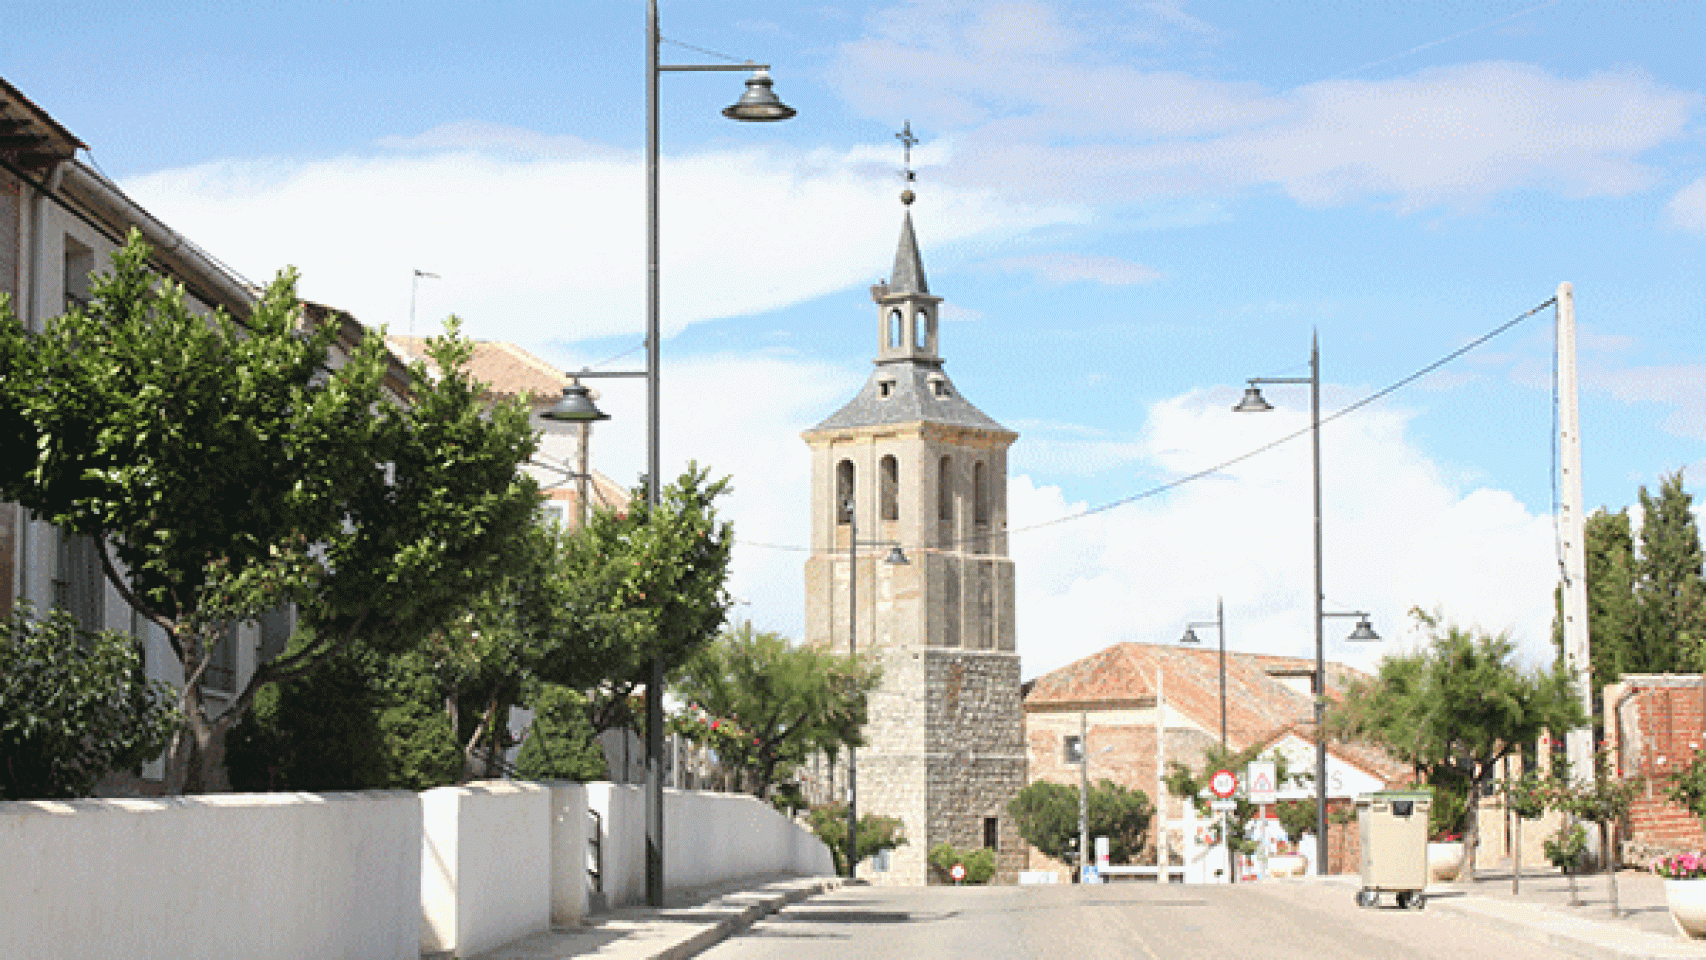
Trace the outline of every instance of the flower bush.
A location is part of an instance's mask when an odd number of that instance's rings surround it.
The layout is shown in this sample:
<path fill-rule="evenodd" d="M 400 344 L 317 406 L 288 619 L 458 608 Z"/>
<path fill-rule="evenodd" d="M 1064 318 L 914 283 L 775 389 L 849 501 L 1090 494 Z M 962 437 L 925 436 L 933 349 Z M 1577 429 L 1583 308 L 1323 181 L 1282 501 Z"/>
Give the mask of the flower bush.
<path fill-rule="evenodd" d="M 1698 853 L 1688 852 L 1662 858 L 1654 863 L 1652 868 L 1655 873 L 1667 879 L 1706 879 L 1706 856 Z"/>

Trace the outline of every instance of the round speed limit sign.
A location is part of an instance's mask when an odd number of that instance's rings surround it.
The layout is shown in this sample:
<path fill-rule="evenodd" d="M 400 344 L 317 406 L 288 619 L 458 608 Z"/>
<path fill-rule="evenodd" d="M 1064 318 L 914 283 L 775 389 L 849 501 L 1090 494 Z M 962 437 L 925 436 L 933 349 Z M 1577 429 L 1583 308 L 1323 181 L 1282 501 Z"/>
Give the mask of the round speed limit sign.
<path fill-rule="evenodd" d="M 1212 775 L 1209 786 L 1214 795 L 1221 799 L 1228 799 L 1235 793 L 1237 786 L 1237 779 L 1231 771 L 1224 769 L 1217 771 Z"/>
<path fill-rule="evenodd" d="M 956 883 L 962 881 L 966 875 L 966 868 L 961 864 L 956 863 L 950 870 L 950 876 Z"/>

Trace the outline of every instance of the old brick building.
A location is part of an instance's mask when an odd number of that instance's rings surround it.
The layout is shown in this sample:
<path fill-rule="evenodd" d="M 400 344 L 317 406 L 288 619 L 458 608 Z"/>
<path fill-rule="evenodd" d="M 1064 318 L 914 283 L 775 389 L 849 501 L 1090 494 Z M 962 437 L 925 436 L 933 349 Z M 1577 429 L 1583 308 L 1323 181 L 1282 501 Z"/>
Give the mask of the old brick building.
<path fill-rule="evenodd" d="M 1088 776 L 1092 782 L 1109 779 L 1159 800 L 1164 794 L 1157 777 L 1157 743 L 1164 762 L 1179 762 L 1200 770 L 1206 749 L 1219 741 L 1221 721 L 1219 654 L 1215 649 L 1122 642 L 1029 682 L 1024 697 L 1029 778 L 1078 785 L 1080 768 L 1066 759 L 1065 742 L 1087 727 Z M 1313 660 L 1228 651 L 1226 658 L 1226 724 L 1228 745 L 1235 752 L 1257 745 L 1284 756 L 1293 774 L 1313 774 L 1315 753 L 1312 711 Z M 1366 745 L 1332 741 L 1328 753 L 1328 811 L 1349 810 L 1356 795 L 1409 781 L 1409 769 Z M 1330 826 L 1331 871 L 1357 869 L 1356 826 Z M 1332 662 L 1327 667 L 1327 696 L 1338 700 L 1357 671 Z M 1167 797 L 1162 812 L 1171 824 L 1173 851 L 1182 849 L 1177 827 L 1184 814 L 1183 798 Z M 1314 798 L 1313 782 L 1305 777 L 1280 784 L 1281 800 Z M 1033 851 L 1031 869 L 1067 869 Z"/>
<path fill-rule="evenodd" d="M 812 554 L 806 565 L 806 639 L 845 653 L 851 637 L 858 654 L 875 658 L 884 675 L 871 700 L 865 747 L 858 751 L 856 783 L 860 812 L 900 818 L 908 842 L 890 856 L 861 865 L 860 875 L 885 884 L 931 883 L 926 854 L 937 843 L 996 849 L 1001 875 L 1010 881 L 1023 865 L 1022 843 L 1005 807 L 1025 783 L 1014 615 L 1014 571 L 1006 543 L 1007 447 L 1017 438 L 962 397 L 944 372 L 939 346 L 939 298 L 930 294 L 908 209 L 890 279 L 871 290 L 877 309 L 878 351 L 873 374 L 855 399 L 803 435 L 812 450 Z M 902 566 L 883 562 L 893 544 L 901 547 L 909 560 Z M 839 798 L 845 784 L 830 787 Z"/>

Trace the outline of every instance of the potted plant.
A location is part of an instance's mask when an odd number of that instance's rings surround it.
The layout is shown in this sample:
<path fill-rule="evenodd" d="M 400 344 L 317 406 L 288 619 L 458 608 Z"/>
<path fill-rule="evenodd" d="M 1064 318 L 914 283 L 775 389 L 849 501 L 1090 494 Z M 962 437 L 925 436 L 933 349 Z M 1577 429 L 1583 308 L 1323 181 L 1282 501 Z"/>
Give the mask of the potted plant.
<path fill-rule="evenodd" d="M 1666 898 L 1673 922 L 1683 936 L 1693 939 L 1706 938 L 1706 857 L 1690 851 L 1664 858 L 1654 864 L 1653 870 L 1665 879 Z M 1666 796 L 1706 822 L 1706 752 L 1697 752 L 1689 763 L 1671 775 Z"/>
<path fill-rule="evenodd" d="M 1427 845 L 1428 876 L 1431 882 L 1449 881 L 1456 876 L 1463 857 L 1463 844 L 1461 834 L 1453 833 L 1441 833 L 1430 839 Z"/>

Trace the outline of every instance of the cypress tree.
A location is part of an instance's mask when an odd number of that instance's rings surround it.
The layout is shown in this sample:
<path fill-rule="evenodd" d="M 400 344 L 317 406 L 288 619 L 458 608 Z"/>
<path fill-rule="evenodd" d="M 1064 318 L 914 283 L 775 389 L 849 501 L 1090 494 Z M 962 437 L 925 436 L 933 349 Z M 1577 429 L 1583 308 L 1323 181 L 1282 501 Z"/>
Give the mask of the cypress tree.
<path fill-rule="evenodd" d="M 1683 489 L 1683 474 L 1680 470 L 1661 478 L 1657 495 L 1650 495 L 1644 485 L 1638 493 L 1643 516 L 1640 538 L 1641 551 L 1634 565 L 1635 638 L 1637 668 L 1645 672 L 1693 671 L 1701 667 L 1702 644 L 1706 642 L 1706 581 L 1703 577 L 1703 554 L 1698 528 L 1692 510 L 1692 496 Z"/>

